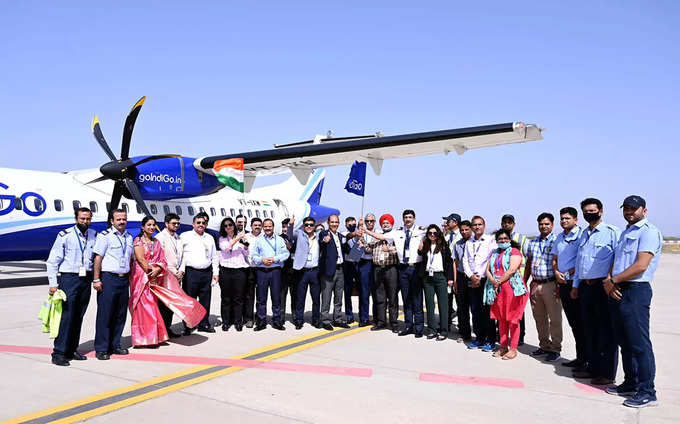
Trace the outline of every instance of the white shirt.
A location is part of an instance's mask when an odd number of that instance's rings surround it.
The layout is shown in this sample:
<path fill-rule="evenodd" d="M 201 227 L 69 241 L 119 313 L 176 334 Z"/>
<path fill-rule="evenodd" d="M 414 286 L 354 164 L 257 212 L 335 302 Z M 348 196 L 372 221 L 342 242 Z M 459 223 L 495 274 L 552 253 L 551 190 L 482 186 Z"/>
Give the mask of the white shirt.
<path fill-rule="evenodd" d="M 175 275 L 179 272 L 182 256 L 182 245 L 179 237 L 177 233 L 171 234 L 167 229 L 163 229 L 156 237 L 160 242 L 164 252 L 168 266 L 168 270 Z"/>
<path fill-rule="evenodd" d="M 436 244 L 432 244 L 430 248 L 430 253 L 429 251 L 426 267 L 426 271 L 431 272 L 443 272 L 443 261 L 441 251 L 435 254 L 434 251 L 436 247 Z"/>
<path fill-rule="evenodd" d="M 255 243 L 258 237 L 259 237 L 263 234 L 262 230 L 257 236 L 253 235 L 252 232 L 246 233 L 246 240 L 249 244 L 249 249 L 255 248 L 254 247 Z M 250 267 L 257 267 L 251 263 L 250 260 L 250 255 L 248 255 L 247 260 L 247 261 L 250 265 Z"/>
<path fill-rule="evenodd" d="M 213 275 L 219 275 L 219 258 L 216 251 L 214 239 L 209 233 L 205 232 L 200 236 L 194 229 L 181 234 L 180 238 L 180 242 L 183 252 L 180 270 L 184 273 L 187 266 L 198 269 L 204 269 L 212 266 Z"/>
<path fill-rule="evenodd" d="M 342 264 L 343 262 L 343 257 L 342 250 L 338 234 L 331 231 L 329 231 L 333 239 L 336 246 L 337 252 L 337 264 Z"/>
<path fill-rule="evenodd" d="M 408 259 L 408 263 L 412 265 L 422 261 L 422 257 L 418 253 L 418 248 L 420 243 L 426 235 L 426 230 L 414 224 L 408 229 L 410 238 L 408 250 L 406 252 L 406 256 Z M 384 233 L 385 238 L 394 242 L 399 260 L 399 263 L 405 263 L 404 258 L 404 248 L 406 240 L 406 232 L 407 228 L 405 227 L 399 229 L 390 231 L 389 233 Z"/>
<path fill-rule="evenodd" d="M 497 247 L 494 237 L 490 235 L 485 234 L 478 240 L 473 236 L 466 242 L 463 261 L 464 272 L 469 278 L 476 274 L 481 278 L 485 278 L 489 259 L 492 251 L 497 248 Z"/>

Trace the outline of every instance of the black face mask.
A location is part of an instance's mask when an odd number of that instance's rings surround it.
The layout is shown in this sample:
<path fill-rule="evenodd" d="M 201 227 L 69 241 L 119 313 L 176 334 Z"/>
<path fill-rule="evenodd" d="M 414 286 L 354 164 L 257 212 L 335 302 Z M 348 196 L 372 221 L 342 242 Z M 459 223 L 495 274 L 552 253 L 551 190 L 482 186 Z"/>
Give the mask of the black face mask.
<path fill-rule="evenodd" d="M 591 224 L 596 222 L 600 219 L 601 215 L 598 213 L 584 213 L 584 218 L 587 222 Z"/>
<path fill-rule="evenodd" d="M 87 224 L 76 223 L 77 228 L 82 232 L 80 233 L 85 233 L 89 227 Z"/>
<path fill-rule="evenodd" d="M 351 224 L 353 225 L 348 225 L 347 228 L 349 232 L 354 232 L 356 229 L 356 224 Z"/>

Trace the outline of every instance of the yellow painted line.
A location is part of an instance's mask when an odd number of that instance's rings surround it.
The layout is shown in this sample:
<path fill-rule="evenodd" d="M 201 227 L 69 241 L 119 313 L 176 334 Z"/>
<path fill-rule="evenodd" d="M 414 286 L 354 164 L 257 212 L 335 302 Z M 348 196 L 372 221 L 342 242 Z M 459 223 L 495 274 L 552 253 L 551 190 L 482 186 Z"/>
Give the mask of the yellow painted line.
<path fill-rule="evenodd" d="M 50 423 L 71 423 L 80 421 L 110 412 L 147 400 L 154 398 L 203 382 L 244 369 L 243 367 L 228 367 L 217 371 L 179 382 L 175 384 L 154 390 L 93 409 L 55 420 Z M 0 422 L 0 424 L 16 424 L 45 417 L 50 415 L 126 393 L 214 367 L 214 365 L 202 365 L 159 377 L 122 388 L 96 395 L 16 418 Z M 352 324 L 353 328 L 336 333 L 324 330 L 278 343 L 259 348 L 247 353 L 230 358 L 233 359 L 241 359 L 273 350 L 284 348 L 290 345 L 296 345 L 290 348 L 281 350 L 272 354 L 257 358 L 258 361 L 268 362 L 291 354 L 369 329 L 368 326 L 359 328 L 356 324 Z M 308 343 L 298 344 L 305 341 L 325 336 L 329 336 Z"/>

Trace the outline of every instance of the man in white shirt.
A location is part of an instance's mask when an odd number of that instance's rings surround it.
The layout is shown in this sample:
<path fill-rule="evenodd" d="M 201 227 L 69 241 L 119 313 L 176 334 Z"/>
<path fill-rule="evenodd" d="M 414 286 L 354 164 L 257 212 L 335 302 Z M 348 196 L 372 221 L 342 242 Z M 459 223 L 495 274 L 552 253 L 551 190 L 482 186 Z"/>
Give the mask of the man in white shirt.
<path fill-rule="evenodd" d="M 485 233 L 485 220 L 480 216 L 476 216 L 471 220 L 473 236 L 466 242 L 463 260 L 464 273 L 468 277 L 470 286 L 469 295 L 474 331 L 476 339 L 467 346 L 471 349 L 480 348 L 484 351 L 490 352 L 494 348 L 496 339 L 495 324 L 490 318 L 490 306 L 483 303 L 483 294 L 486 281 L 486 271 L 491 252 L 497 247 L 494 237 Z"/>
<path fill-rule="evenodd" d="M 255 318 L 255 292 L 257 284 L 256 271 L 256 267 L 251 263 L 249 273 L 247 279 L 247 286 L 244 299 L 243 316 L 246 328 L 251 328 L 254 326 Z M 260 218 L 254 217 L 251 222 L 251 231 L 246 233 L 246 240 L 249 247 L 254 246 L 256 239 L 262 235 L 262 222 Z M 247 223 L 247 219 L 243 216 L 239 215 L 236 220 L 237 227 L 241 232 Z M 243 223 L 243 227 L 241 227 L 241 222 Z"/>
<path fill-rule="evenodd" d="M 216 251 L 214 239 L 206 230 L 207 220 L 199 214 L 193 218 L 193 231 L 187 231 L 180 236 L 180 243 L 182 247 L 182 258 L 179 270 L 184 274 L 183 288 L 187 295 L 196 298 L 206 311 L 206 315 L 198 326 L 198 331 L 212 333 L 216 332 L 209 323 L 209 317 L 211 294 L 211 281 L 218 281 L 219 271 L 219 258 Z M 192 330 L 185 325 L 185 335 L 190 334 Z"/>
<path fill-rule="evenodd" d="M 182 281 L 183 273 L 179 270 L 180 266 L 182 254 L 182 248 L 179 237 L 177 233 L 180 225 L 180 219 L 178 215 L 174 213 L 168 213 L 164 218 L 165 227 L 156 237 L 161 244 L 166 259 L 169 272 L 176 277 L 178 281 Z M 168 335 L 172 338 L 181 337 L 180 333 L 175 332 L 171 329 L 173 313 L 163 302 L 158 302 L 158 306 L 164 322 Z"/>

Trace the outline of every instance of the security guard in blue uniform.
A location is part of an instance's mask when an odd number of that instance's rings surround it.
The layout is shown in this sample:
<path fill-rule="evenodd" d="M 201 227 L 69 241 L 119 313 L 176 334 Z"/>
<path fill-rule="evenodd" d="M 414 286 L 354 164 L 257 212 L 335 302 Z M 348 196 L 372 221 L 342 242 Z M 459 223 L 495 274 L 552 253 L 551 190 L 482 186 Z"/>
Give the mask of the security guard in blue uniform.
<path fill-rule="evenodd" d="M 125 324 L 129 298 L 129 276 L 131 261 L 133 254 L 133 237 L 126 231 L 127 219 L 127 213 L 122 209 L 112 210 L 111 227 L 98 235 L 93 250 L 95 255 L 93 264 L 94 274 L 93 286 L 97 292 L 97 301 L 98 307 L 96 321 L 96 329 L 94 346 L 98 360 L 109 360 L 110 354 L 127 355 L 129 351 L 121 346 L 121 337 Z"/>
<path fill-rule="evenodd" d="M 654 386 L 655 362 L 649 331 L 649 318 L 652 293 L 651 283 L 658 264 L 662 246 L 662 236 L 659 230 L 646 219 L 646 202 L 641 196 L 631 195 L 626 198 L 622 205 L 624 219 L 628 222 L 628 226 L 622 233 L 614 253 L 614 261 L 610 277 L 606 278 L 603 283 L 604 289 L 614 301 L 613 315 L 615 335 L 621 350 L 622 361 L 625 376 L 622 384 L 607 388 L 607 393 L 615 395 L 632 396 L 623 402 L 625 406 L 637 408 L 657 405 L 657 398 Z"/>
<path fill-rule="evenodd" d="M 69 366 L 69 360 L 87 360 L 86 356 L 77 352 L 83 318 L 87 309 L 91 295 L 93 246 L 95 242 L 96 232 L 89 228 L 93 213 L 87 208 L 78 208 L 75 213 L 76 225 L 59 232 L 46 263 L 49 283 L 49 293 L 53 294 L 58 288 L 66 293 L 66 300 L 63 304 L 62 314 L 59 329 L 59 333 L 54 342 L 54 347 L 52 355 L 52 363 L 61 366 Z"/>

